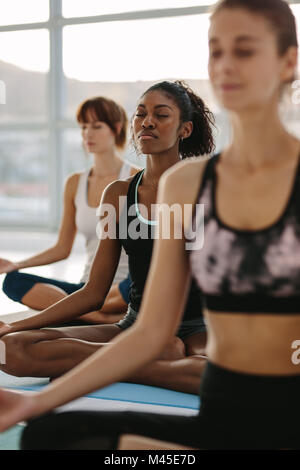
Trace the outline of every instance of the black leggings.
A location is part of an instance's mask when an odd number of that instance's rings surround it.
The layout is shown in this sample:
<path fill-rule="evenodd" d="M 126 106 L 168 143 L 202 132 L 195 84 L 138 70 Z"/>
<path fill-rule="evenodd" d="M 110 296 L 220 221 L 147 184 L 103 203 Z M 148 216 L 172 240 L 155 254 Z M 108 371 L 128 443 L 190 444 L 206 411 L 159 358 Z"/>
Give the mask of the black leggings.
<path fill-rule="evenodd" d="M 153 413 L 84 411 L 55 413 L 32 420 L 24 430 L 21 443 L 22 449 L 93 449 L 112 450 L 116 449 L 119 437 L 123 434 L 136 434 L 201 449 L 300 449 L 299 427 L 300 423 L 300 376 L 278 377 L 257 376 L 232 372 L 208 363 L 202 379 L 200 412 L 195 416 L 158 415 Z"/>
<path fill-rule="evenodd" d="M 22 304 L 22 299 L 29 290 L 37 283 L 48 284 L 53 285 L 61 289 L 69 295 L 83 287 L 85 283 L 84 282 L 76 283 L 72 283 L 55 279 L 17 271 L 12 271 L 5 276 L 2 288 L 4 293 L 11 299 Z M 129 296 L 131 280 L 128 274 L 128 277 L 119 283 L 119 290 L 125 302 L 129 304 Z"/>
<path fill-rule="evenodd" d="M 21 443 L 22 450 L 68 450 L 72 449 L 89 450 L 99 449 L 104 450 L 116 449 L 120 435 L 127 433 L 136 434 L 172 442 L 182 443 L 182 438 L 187 446 L 194 440 L 195 422 L 198 417 L 192 417 L 169 415 L 165 416 L 153 413 L 134 412 L 126 411 L 122 412 L 90 411 L 71 411 L 58 414 L 54 413 L 31 421 L 23 433 Z"/>

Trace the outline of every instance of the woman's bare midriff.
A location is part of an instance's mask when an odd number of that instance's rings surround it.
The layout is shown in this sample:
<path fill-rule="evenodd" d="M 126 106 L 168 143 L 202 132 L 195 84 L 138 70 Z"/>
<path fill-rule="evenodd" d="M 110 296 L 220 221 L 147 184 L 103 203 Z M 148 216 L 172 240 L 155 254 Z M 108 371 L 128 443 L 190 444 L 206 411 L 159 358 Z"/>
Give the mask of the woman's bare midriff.
<path fill-rule="evenodd" d="M 270 375 L 300 375 L 300 314 L 287 314 L 243 313 L 217 312 L 207 311 L 205 316 L 209 332 L 206 352 L 210 361 L 222 367 L 242 373 Z"/>

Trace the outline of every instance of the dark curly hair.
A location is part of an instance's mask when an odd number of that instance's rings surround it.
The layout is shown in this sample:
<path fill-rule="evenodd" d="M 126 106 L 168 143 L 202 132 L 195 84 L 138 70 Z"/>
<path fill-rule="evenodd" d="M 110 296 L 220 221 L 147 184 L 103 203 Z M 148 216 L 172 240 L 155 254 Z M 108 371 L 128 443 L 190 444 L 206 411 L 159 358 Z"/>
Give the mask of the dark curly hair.
<path fill-rule="evenodd" d="M 180 111 L 180 115 L 181 123 L 189 121 L 193 122 L 193 130 L 190 136 L 179 143 L 179 151 L 183 159 L 212 153 L 215 148 L 212 128 L 214 125 L 214 116 L 199 96 L 186 84 L 182 81 L 163 81 L 153 85 L 141 96 L 143 96 L 152 91 L 160 91 L 175 102 Z"/>

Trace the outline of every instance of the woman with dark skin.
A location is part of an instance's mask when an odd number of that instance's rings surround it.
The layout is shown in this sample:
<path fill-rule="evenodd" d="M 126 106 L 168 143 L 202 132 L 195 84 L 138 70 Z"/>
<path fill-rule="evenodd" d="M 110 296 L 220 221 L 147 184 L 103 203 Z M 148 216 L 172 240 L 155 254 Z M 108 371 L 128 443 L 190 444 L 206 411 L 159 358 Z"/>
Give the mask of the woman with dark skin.
<path fill-rule="evenodd" d="M 213 141 L 211 129 L 212 116 L 201 99 L 182 83 L 162 82 L 149 89 L 139 101 L 132 125 L 135 143 L 141 152 L 147 155 L 146 170 L 127 180 L 114 182 L 107 187 L 102 198 L 101 208 L 109 204 L 114 210 L 116 219 L 111 223 L 121 231 L 124 218 L 127 233 L 124 239 L 120 236 L 102 238 L 86 285 L 79 291 L 32 318 L 0 327 L 0 334 L 6 347 L 6 364 L 0 367 L 7 373 L 20 376 L 45 376 L 56 377 L 63 374 L 99 349 L 133 324 L 138 312 L 151 258 L 153 240 L 151 227 L 155 221 L 149 218 L 151 206 L 155 204 L 158 182 L 162 174 L 181 159 L 180 154 L 183 158 L 204 154 L 213 149 Z M 203 353 L 206 341 L 206 333 L 200 309 L 200 292 L 192 282 L 183 320 L 179 329 L 161 354 L 145 368 L 138 371 L 126 380 L 160 386 L 192 393 L 197 393 L 200 381 L 201 370 L 206 362 Z M 100 308 L 111 285 L 118 262 L 122 245 L 128 254 L 130 274 L 132 280 L 129 310 L 124 320 L 117 324 L 81 327 L 46 329 L 44 327 L 60 322 L 67 322 L 91 309 Z M 135 240 L 130 233 L 130 226 L 136 222 L 147 231 L 147 238 Z M 120 208 L 120 198 L 126 199 L 128 204 L 128 225 L 126 225 L 127 212 Z M 168 297 L 173 294 L 166 291 L 161 293 Z M 162 319 L 165 314 L 164 308 L 160 313 Z M 135 216 L 129 215 L 133 207 Z"/>

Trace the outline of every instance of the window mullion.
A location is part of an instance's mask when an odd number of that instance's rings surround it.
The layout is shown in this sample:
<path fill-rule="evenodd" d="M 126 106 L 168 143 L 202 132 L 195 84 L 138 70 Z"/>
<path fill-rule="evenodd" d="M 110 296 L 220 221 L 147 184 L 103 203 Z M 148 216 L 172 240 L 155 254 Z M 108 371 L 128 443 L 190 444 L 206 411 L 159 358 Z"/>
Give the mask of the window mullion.
<path fill-rule="evenodd" d="M 48 96 L 49 150 L 50 188 L 50 197 L 51 201 L 50 206 L 50 214 L 51 218 L 50 225 L 52 229 L 57 229 L 61 215 L 63 176 L 62 134 L 59 125 L 63 117 L 64 95 L 63 61 L 62 56 L 62 27 L 59 23 L 62 13 L 62 0 L 49 0 L 50 22 L 50 62 L 49 77 Z"/>

